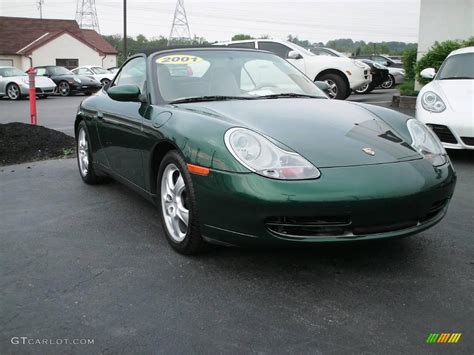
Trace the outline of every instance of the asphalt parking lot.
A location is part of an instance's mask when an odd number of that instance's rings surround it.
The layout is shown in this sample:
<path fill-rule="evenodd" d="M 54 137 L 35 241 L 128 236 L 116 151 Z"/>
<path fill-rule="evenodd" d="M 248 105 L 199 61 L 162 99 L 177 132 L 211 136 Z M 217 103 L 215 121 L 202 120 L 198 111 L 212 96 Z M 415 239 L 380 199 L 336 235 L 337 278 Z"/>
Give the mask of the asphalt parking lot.
<path fill-rule="evenodd" d="M 52 96 L 46 99 L 37 99 L 38 124 L 54 129 L 58 130 L 70 135 L 74 135 L 73 125 L 78 106 L 82 100 L 87 97 L 81 95 L 66 97 Z M 11 101 L 4 98 L 0 100 L 0 123 L 18 122 L 30 123 L 29 108 L 29 103 L 27 99 L 16 101 Z M 389 90 L 376 90 L 368 95 L 353 95 L 348 100 L 384 106 L 389 106 L 396 89 Z M 413 114 L 412 112 L 406 111 L 407 114 Z"/>
<path fill-rule="evenodd" d="M 257 353 L 328 354 L 351 353 L 378 354 L 383 353 L 406 354 L 439 353 L 473 354 L 474 350 L 472 331 L 474 282 L 474 246 L 472 233 L 474 229 L 473 152 L 450 152 L 458 177 L 458 184 L 446 218 L 432 229 L 406 239 L 339 246 L 317 246 L 297 249 L 257 250 L 230 248 L 217 248 L 204 256 L 184 257 L 173 252 L 165 240 L 155 208 L 124 186 L 113 182 L 98 186 L 87 186 L 81 182 L 74 159 L 44 161 L 0 168 L 0 287 L 0 353 L 125 353 Z M 14 345 L 10 338 L 23 336 L 33 339 L 94 339 L 94 345 Z M 428 333 L 457 332 L 463 333 L 459 344 L 425 344 Z M 67 128 L 72 122 L 60 121 L 66 114 L 66 101 L 63 116 L 50 117 L 50 123 Z M 51 98 L 49 102 L 81 100 L 80 96 L 69 98 Z M 5 114 L 5 101 L 0 101 L 1 123 Z"/>

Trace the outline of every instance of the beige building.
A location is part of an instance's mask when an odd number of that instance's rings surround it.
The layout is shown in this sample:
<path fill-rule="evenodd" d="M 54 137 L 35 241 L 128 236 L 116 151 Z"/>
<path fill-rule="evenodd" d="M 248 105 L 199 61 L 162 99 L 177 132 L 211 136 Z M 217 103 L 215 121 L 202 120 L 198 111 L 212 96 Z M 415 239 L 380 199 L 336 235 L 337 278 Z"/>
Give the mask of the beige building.
<path fill-rule="evenodd" d="M 51 65 L 60 65 L 71 69 L 78 66 L 87 65 L 95 65 L 107 68 L 117 66 L 117 51 L 94 30 L 80 29 L 75 20 L 59 20 L 5 17 L 0 17 L 0 65 L 10 65 L 26 71 L 30 66 Z"/>

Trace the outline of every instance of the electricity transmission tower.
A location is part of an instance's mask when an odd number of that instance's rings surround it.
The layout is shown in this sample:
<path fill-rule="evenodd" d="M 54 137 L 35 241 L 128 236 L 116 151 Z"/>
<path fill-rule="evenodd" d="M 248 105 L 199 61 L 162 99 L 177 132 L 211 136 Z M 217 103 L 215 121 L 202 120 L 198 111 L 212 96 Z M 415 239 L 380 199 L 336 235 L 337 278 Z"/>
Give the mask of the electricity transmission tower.
<path fill-rule="evenodd" d="M 191 39 L 191 35 L 190 33 L 189 26 L 184 5 L 184 0 L 177 0 L 172 27 L 170 33 L 169 39 L 169 43 L 174 39 Z"/>
<path fill-rule="evenodd" d="M 97 13 L 95 4 L 95 0 L 77 0 L 76 14 L 75 18 L 80 28 L 87 29 L 92 29 L 99 33 L 100 31 Z"/>

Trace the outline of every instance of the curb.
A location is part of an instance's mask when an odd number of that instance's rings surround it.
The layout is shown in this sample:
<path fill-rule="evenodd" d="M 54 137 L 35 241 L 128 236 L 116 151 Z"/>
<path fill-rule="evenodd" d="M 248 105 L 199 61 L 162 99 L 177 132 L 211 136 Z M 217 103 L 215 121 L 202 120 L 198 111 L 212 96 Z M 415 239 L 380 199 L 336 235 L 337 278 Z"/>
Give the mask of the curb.
<path fill-rule="evenodd" d="M 396 107 L 410 109 L 416 109 L 416 97 L 414 96 L 410 96 L 394 95 L 392 99 L 392 103 L 391 105 L 392 107 Z"/>

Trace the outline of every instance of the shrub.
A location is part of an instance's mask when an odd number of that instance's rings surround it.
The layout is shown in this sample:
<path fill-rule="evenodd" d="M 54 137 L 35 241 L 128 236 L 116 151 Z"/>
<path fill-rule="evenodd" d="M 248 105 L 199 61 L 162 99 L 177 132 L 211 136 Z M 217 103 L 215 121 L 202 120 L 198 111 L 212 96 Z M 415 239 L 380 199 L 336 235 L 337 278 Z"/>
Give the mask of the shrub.
<path fill-rule="evenodd" d="M 429 82 L 429 80 L 421 78 L 420 73 L 423 69 L 433 67 L 437 72 L 441 65 L 448 55 L 453 51 L 457 49 L 474 45 L 474 36 L 464 41 L 454 40 L 450 40 L 442 42 L 436 42 L 426 54 L 417 62 L 416 67 L 416 78 L 420 83 L 425 84 Z"/>
<path fill-rule="evenodd" d="M 404 51 L 402 57 L 403 67 L 405 71 L 405 76 L 406 80 L 414 80 L 415 78 L 415 69 L 416 65 L 417 49 L 415 48 L 411 48 Z"/>

